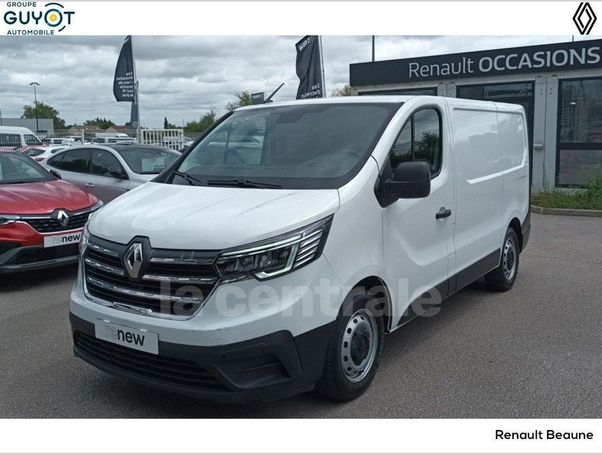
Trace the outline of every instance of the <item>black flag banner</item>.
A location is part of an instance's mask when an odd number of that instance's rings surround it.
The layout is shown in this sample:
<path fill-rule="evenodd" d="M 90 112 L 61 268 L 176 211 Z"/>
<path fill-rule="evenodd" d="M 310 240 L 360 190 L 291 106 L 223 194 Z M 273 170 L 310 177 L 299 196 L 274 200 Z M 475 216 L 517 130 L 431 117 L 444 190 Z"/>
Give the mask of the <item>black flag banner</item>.
<path fill-rule="evenodd" d="M 133 57 L 131 36 L 127 36 L 120 52 L 115 71 L 113 90 L 116 101 L 122 101 L 135 102 L 135 93 L 136 89 L 135 84 L 134 62 Z"/>
<path fill-rule="evenodd" d="M 319 36 L 306 36 L 295 44 L 297 53 L 296 60 L 296 72 L 300 82 L 296 98 L 299 99 L 325 97 L 324 88 L 321 49 L 321 45 Z"/>

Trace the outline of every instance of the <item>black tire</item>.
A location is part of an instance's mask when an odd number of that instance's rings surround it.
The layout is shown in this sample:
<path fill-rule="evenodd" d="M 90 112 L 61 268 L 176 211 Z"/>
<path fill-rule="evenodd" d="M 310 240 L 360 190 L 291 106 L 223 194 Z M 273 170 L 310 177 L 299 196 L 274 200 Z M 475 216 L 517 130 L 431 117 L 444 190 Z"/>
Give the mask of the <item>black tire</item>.
<path fill-rule="evenodd" d="M 363 394 L 373 380 L 380 361 L 384 337 L 384 324 L 383 311 L 375 300 L 366 294 L 365 290 L 354 289 L 347 298 L 342 306 L 335 323 L 335 328 L 330 339 L 325 362 L 324 373 L 317 385 L 317 391 L 330 399 L 343 402 L 352 400 Z M 351 338 L 355 341 L 347 343 L 351 353 L 351 345 L 357 346 L 355 351 L 358 361 L 366 349 L 366 360 L 370 357 L 373 361 L 367 360 L 365 369 L 358 368 L 358 374 L 356 378 L 350 380 L 349 375 L 354 373 L 345 373 L 344 359 L 348 365 L 356 365 L 349 362 L 349 356 L 344 355 L 345 348 L 344 343 Z M 359 329 L 369 330 L 372 335 L 371 339 L 375 341 L 374 347 L 375 351 L 371 354 L 373 345 L 365 340 L 369 339 Z M 352 332 L 348 332 L 349 326 L 353 327 Z M 366 329 L 366 324 L 370 325 L 371 329 Z M 351 360 L 353 363 L 355 356 L 351 356 Z"/>
<path fill-rule="evenodd" d="M 505 292 L 512 289 L 517 277 L 519 268 L 519 260 L 520 246 L 517 234 L 511 226 L 507 230 L 502 247 L 499 266 L 484 276 L 489 289 L 496 292 Z"/>

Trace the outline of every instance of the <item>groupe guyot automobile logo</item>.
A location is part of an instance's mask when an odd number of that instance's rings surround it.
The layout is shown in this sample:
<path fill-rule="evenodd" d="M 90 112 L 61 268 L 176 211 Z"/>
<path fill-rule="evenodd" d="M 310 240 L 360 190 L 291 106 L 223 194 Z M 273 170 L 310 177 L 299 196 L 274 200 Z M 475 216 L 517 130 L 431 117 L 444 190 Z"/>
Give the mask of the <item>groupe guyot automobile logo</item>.
<path fill-rule="evenodd" d="M 71 10 L 67 10 L 62 4 L 57 2 L 41 3 L 34 1 L 12 1 L 6 3 L 7 8 L 3 14 L 3 22 L 10 27 L 7 32 L 8 35 L 53 35 L 64 30 L 72 22 L 72 18 L 75 12 Z"/>
<path fill-rule="evenodd" d="M 581 2 L 578 7 L 573 17 L 573 20 L 578 30 L 581 35 L 586 35 L 590 33 L 597 19 L 593 9 L 589 2 Z"/>

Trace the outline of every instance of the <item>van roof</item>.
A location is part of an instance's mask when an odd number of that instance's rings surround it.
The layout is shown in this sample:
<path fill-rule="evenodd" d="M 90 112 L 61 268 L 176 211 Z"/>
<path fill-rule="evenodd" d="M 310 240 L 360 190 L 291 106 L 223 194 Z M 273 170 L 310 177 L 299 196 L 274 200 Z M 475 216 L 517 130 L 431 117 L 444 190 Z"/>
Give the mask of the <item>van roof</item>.
<path fill-rule="evenodd" d="M 328 104 L 351 103 L 404 103 L 412 99 L 420 99 L 425 101 L 445 99 L 450 106 L 475 107 L 481 106 L 491 109 L 502 108 L 505 110 L 518 111 L 522 111 L 523 107 L 519 105 L 490 101 L 485 101 L 457 98 L 422 95 L 367 95 L 363 96 L 353 96 L 339 97 L 317 98 L 301 100 L 293 100 L 246 106 L 236 110 L 259 109 L 274 106 L 288 106 L 310 104 Z"/>
<path fill-rule="evenodd" d="M 0 126 L 0 133 L 4 133 L 23 134 L 35 134 L 34 132 L 29 129 L 25 127 L 7 126 Z"/>

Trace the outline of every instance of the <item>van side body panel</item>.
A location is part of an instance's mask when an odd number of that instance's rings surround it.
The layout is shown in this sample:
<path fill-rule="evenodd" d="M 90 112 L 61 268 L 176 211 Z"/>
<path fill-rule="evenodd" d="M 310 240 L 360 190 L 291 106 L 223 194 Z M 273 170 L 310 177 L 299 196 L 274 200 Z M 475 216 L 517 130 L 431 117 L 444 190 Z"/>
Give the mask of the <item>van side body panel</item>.
<path fill-rule="evenodd" d="M 504 174 L 504 188 L 502 197 L 503 215 L 504 224 L 506 228 L 514 218 L 519 220 L 523 232 L 530 227 L 528 218 L 529 210 L 529 194 L 530 190 L 529 173 L 529 165 L 528 134 L 525 115 L 523 108 L 519 106 L 502 103 L 497 103 L 498 113 L 498 122 L 500 133 L 504 139 L 504 146 L 500 152 L 506 170 Z"/>
<path fill-rule="evenodd" d="M 506 228 L 502 210 L 505 166 L 500 154 L 505 142 L 499 134 L 496 107 L 494 103 L 474 102 L 464 102 L 459 107 L 450 102 L 450 117 L 454 148 L 453 152 L 456 165 L 457 212 L 455 230 L 455 265 L 452 273 L 458 273 L 500 248 L 502 238 Z"/>
<path fill-rule="evenodd" d="M 384 281 L 386 274 L 383 258 L 382 211 L 374 193 L 374 184 L 378 176 L 379 170 L 374 159 L 370 158 L 356 177 L 346 185 L 339 189 L 339 207 L 333 219 L 328 239 L 323 253 L 344 286 L 344 296 L 358 283 L 367 277 L 376 276 Z"/>

